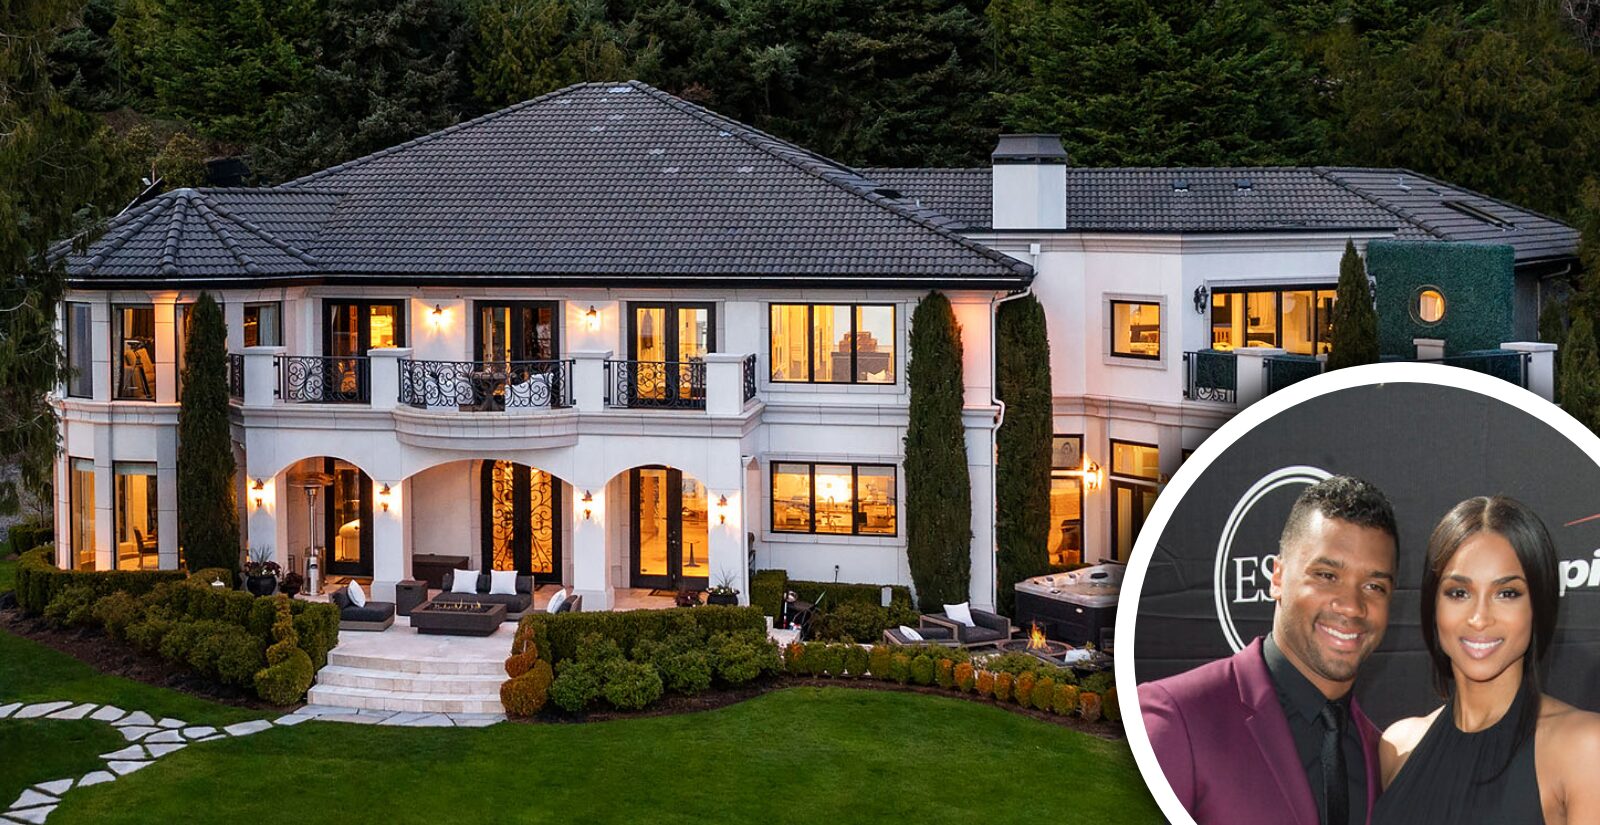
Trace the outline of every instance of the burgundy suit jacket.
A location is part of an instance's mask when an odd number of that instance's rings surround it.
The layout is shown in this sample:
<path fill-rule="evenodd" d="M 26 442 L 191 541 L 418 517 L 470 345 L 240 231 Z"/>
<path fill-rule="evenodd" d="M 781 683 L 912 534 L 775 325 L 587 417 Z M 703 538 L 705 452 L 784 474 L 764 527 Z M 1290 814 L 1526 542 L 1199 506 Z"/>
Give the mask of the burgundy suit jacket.
<path fill-rule="evenodd" d="M 1161 680 L 1138 686 L 1140 708 L 1151 745 L 1166 778 L 1179 800 L 1200 825 L 1319 825 L 1319 814 L 1262 652 L 1260 637 L 1234 656 Z M 1352 698 L 1351 709 L 1364 750 L 1368 822 L 1380 786 L 1377 751 L 1379 733 Z"/>

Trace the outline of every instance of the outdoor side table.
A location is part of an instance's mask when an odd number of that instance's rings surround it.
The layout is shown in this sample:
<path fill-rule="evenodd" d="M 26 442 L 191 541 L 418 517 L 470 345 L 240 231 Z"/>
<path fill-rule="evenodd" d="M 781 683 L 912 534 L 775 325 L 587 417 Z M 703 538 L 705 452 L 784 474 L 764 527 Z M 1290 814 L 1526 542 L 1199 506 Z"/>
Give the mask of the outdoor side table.
<path fill-rule="evenodd" d="M 403 580 L 396 583 L 396 591 L 395 598 L 397 614 L 401 616 L 409 616 L 413 609 L 427 600 L 428 583 L 420 580 Z"/>

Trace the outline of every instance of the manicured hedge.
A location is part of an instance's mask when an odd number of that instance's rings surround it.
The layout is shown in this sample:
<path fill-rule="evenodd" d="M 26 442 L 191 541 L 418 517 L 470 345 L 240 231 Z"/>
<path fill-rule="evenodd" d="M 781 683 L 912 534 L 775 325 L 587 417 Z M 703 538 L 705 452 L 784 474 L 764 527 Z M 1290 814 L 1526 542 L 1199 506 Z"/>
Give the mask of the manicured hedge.
<path fill-rule="evenodd" d="M 11 526 L 8 532 L 7 540 L 12 554 L 22 554 L 52 541 L 53 525 L 48 521 L 21 521 Z"/>
<path fill-rule="evenodd" d="M 761 570 L 752 572 L 750 586 L 750 606 L 759 608 L 765 615 L 776 618 L 781 614 L 784 593 L 787 589 L 787 574 L 785 570 L 777 569 L 773 570 Z"/>
<path fill-rule="evenodd" d="M 833 607 L 848 603 L 880 606 L 882 585 L 807 581 L 790 579 L 786 589 L 795 591 L 800 598 L 809 601 L 820 595 L 825 595 L 819 610 L 825 612 Z M 910 589 L 902 585 L 891 586 L 891 604 L 910 608 L 913 604 Z"/>
<path fill-rule="evenodd" d="M 556 614 L 532 613 L 522 618 L 518 629 L 529 628 L 539 642 L 541 655 L 558 668 L 562 662 L 576 657 L 581 639 L 588 634 L 596 634 L 617 644 L 624 656 L 631 658 L 640 641 L 662 641 L 672 637 L 687 634 L 702 642 L 717 633 L 752 632 L 765 635 L 766 621 L 760 609 L 753 607 L 719 606 L 708 605 L 685 609 Z"/>
<path fill-rule="evenodd" d="M 811 632 L 821 639 L 873 643 L 879 640 L 884 629 L 904 624 L 916 624 L 916 616 L 909 587 L 892 585 L 891 607 L 881 607 L 881 585 L 790 580 L 785 570 L 763 570 L 752 574 L 751 603 L 766 615 L 776 618 L 781 615 L 783 594 L 791 589 L 807 602 L 822 596 Z"/>
<path fill-rule="evenodd" d="M 163 582 L 179 581 L 185 578 L 185 574 L 174 570 L 152 571 L 84 571 L 62 570 L 51 564 L 54 545 L 45 545 L 24 554 L 18 564 L 16 574 L 16 593 L 19 604 L 25 612 L 34 615 L 42 614 L 52 601 L 64 590 L 77 584 L 88 588 L 95 599 L 116 592 L 125 592 L 136 596 L 146 594 Z"/>

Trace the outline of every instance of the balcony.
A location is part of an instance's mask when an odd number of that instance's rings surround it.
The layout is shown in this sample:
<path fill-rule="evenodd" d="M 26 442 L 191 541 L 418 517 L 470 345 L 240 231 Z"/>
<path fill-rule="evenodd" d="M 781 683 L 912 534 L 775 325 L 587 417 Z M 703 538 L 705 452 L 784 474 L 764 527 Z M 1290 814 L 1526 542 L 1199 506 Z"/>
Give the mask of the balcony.
<path fill-rule="evenodd" d="M 281 355 L 274 357 L 274 365 L 278 373 L 277 397 L 285 403 L 323 403 L 370 404 L 370 358 L 364 357 L 301 356 Z"/>
<path fill-rule="evenodd" d="M 684 361 L 605 360 L 606 406 L 614 408 L 654 408 L 702 410 L 706 408 L 706 363 L 698 358 Z M 753 365 L 748 370 L 744 385 L 747 400 L 753 396 Z"/>
<path fill-rule="evenodd" d="M 242 401 L 245 394 L 244 367 L 244 357 L 242 353 L 227 353 L 227 374 L 229 397 L 233 400 Z"/>
<path fill-rule="evenodd" d="M 399 360 L 399 403 L 417 409 L 433 410 L 453 408 L 463 412 L 495 412 L 569 408 L 574 404 L 572 370 L 572 359 L 557 360 L 494 362 L 431 361 L 403 358 Z"/>
<path fill-rule="evenodd" d="M 1280 349 L 1251 349 L 1236 351 L 1199 350 L 1183 353 L 1185 372 L 1183 395 L 1184 400 L 1246 406 L 1260 398 L 1322 373 L 1326 367 L 1325 361 L 1318 357 L 1284 353 Z M 1554 357 L 1551 345 L 1511 343 L 1504 349 L 1475 351 L 1439 358 L 1384 358 L 1385 362 L 1403 362 L 1441 364 L 1483 373 L 1549 397 L 1551 384 L 1549 372 Z M 1261 362 L 1259 371 L 1254 366 L 1255 360 Z"/>
<path fill-rule="evenodd" d="M 1185 370 L 1185 381 L 1183 397 L 1188 400 L 1234 404 L 1237 396 L 1237 360 L 1231 352 L 1205 350 L 1182 353 Z"/>

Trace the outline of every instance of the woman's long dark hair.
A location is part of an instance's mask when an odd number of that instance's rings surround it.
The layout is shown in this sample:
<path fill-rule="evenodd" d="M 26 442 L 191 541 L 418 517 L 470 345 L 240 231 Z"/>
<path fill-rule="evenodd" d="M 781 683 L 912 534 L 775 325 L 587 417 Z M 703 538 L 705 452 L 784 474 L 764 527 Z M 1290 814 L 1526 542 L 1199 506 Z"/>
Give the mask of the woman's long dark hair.
<path fill-rule="evenodd" d="M 1464 542 L 1482 532 L 1493 532 L 1505 538 L 1515 552 L 1526 579 L 1532 612 L 1532 635 L 1524 657 L 1519 697 L 1523 700 L 1515 731 L 1513 755 L 1533 736 L 1540 710 L 1544 661 L 1554 634 L 1558 610 L 1559 590 L 1556 553 L 1552 539 L 1541 519 L 1521 502 L 1506 496 L 1468 498 L 1451 509 L 1433 530 L 1428 543 L 1426 563 L 1421 590 L 1422 632 L 1431 659 L 1434 687 L 1442 698 L 1450 699 L 1454 685 L 1451 662 L 1441 647 L 1436 621 L 1440 583 L 1447 565 Z M 1510 763 L 1510 758 L 1491 779 L 1499 776 Z"/>

